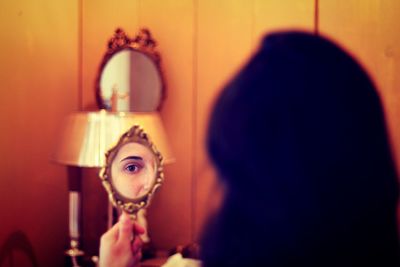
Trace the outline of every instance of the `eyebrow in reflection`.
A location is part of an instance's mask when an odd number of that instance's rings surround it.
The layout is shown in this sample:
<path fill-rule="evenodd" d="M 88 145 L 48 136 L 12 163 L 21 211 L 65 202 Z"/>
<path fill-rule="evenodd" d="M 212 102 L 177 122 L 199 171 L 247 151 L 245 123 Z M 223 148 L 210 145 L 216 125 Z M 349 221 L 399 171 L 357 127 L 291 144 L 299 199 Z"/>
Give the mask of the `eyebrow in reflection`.
<path fill-rule="evenodd" d="M 129 156 L 125 158 L 120 161 L 121 162 L 127 160 L 133 160 L 131 159 L 136 160 L 143 160 L 143 158 L 138 156 Z"/>

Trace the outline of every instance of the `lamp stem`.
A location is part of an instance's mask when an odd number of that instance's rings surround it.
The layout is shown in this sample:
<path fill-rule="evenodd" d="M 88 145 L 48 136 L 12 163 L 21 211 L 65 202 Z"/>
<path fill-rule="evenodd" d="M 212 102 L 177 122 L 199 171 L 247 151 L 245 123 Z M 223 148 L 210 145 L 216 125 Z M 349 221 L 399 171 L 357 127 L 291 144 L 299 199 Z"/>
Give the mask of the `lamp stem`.
<path fill-rule="evenodd" d="M 79 215 L 80 197 L 80 193 L 77 191 L 70 191 L 69 194 L 69 234 L 71 239 L 75 239 L 78 240 L 80 235 L 79 232 Z"/>
<path fill-rule="evenodd" d="M 77 167 L 68 167 L 68 176 L 69 198 L 69 226 L 70 248 L 64 253 L 71 258 L 71 262 L 73 267 L 79 267 L 77 259 L 78 256 L 83 256 L 84 252 L 79 249 L 79 243 L 80 233 L 79 229 L 80 217 L 80 193 L 81 189 L 80 176 L 80 169 Z"/>

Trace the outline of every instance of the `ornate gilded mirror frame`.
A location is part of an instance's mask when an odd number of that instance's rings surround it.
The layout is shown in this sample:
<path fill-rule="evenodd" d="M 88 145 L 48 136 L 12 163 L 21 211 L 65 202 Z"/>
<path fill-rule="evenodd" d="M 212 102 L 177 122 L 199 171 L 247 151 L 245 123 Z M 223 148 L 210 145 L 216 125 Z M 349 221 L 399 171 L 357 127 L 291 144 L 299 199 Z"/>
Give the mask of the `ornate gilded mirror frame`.
<path fill-rule="evenodd" d="M 163 160 L 161 155 L 156 148 L 147 135 L 140 126 L 136 125 L 122 135 L 117 144 L 106 153 L 106 161 L 105 166 L 100 170 L 99 176 L 111 202 L 114 206 L 129 214 L 132 218 L 136 218 L 136 213 L 141 209 L 147 207 L 150 203 L 151 197 L 164 180 L 162 161 Z M 154 154 L 156 162 L 156 170 L 154 182 L 149 191 L 144 195 L 134 199 L 125 197 L 115 189 L 112 183 L 111 168 L 113 161 L 121 147 L 129 143 L 138 143 L 143 145 L 150 149 L 153 154 Z"/>
<path fill-rule="evenodd" d="M 110 109 L 105 104 L 102 95 L 100 82 L 103 71 L 105 67 L 110 60 L 114 55 L 122 50 L 127 49 L 139 52 L 145 55 L 151 59 L 154 63 L 157 69 L 159 76 L 161 80 L 161 98 L 159 103 L 157 107 L 157 111 L 161 109 L 162 104 L 166 98 L 166 90 L 165 81 L 163 73 L 161 66 L 161 59 L 160 55 L 155 48 L 157 44 L 153 38 L 149 30 L 145 28 L 140 29 L 138 34 L 134 38 L 130 38 L 122 28 L 116 28 L 114 35 L 108 42 L 107 47 L 108 48 L 101 62 L 95 83 L 96 100 L 99 108 L 102 109 Z"/>

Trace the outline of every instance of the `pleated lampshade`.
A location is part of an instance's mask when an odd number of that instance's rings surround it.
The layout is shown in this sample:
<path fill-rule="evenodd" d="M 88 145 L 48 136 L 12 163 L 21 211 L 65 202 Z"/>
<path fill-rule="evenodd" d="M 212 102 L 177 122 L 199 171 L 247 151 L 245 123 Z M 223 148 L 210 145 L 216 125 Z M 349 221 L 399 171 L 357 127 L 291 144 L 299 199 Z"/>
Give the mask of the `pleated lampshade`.
<path fill-rule="evenodd" d="M 159 114 L 158 112 L 142 112 L 138 113 L 126 112 L 110 112 L 102 110 L 94 112 L 79 112 L 71 114 L 65 119 L 62 125 L 57 144 L 51 159 L 56 162 L 67 165 L 85 167 L 103 167 L 105 160 L 105 153 L 113 146 L 117 143 L 121 135 L 135 125 L 139 125 L 148 135 L 151 140 L 163 157 L 163 163 L 166 164 L 173 162 L 174 158 L 169 147 L 166 134 Z"/>

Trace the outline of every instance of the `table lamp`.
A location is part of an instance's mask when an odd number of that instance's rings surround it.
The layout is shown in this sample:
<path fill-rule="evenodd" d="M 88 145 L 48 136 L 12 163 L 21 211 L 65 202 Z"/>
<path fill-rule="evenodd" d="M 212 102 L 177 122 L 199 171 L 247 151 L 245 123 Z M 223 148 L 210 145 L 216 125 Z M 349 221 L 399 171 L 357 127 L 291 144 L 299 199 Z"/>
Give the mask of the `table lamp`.
<path fill-rule="evenodd" d="M 173 162 L 174 158 L 169 147 L 165 131 L 160 116 L 158 112 L 141 112 L 137 113 L 127 112 L 108 112 L 104 110 L 93 112 L 78 112 L 68 115 L 62 125 L 54 152 L 50 159 L 54 162 L 69 166 L 80 167 L 96 167 L 101 168 L 105 163 L 105 154 L 111 147 L 117 143 L 121 135 L 134 125 L 138 125 L 144 129 L 163 157 L 163 163 L 166 164 Z M 79 240 L 80 236 L 79 227 L 80 199 L 80 188 L 73 182 L 69 182 L 69 226 L 70 248 L 65 252 L 71 259 L 74 266 L 78 266 L 76 257 L 81 256 L 85 253 L 79 249 Z"/>

